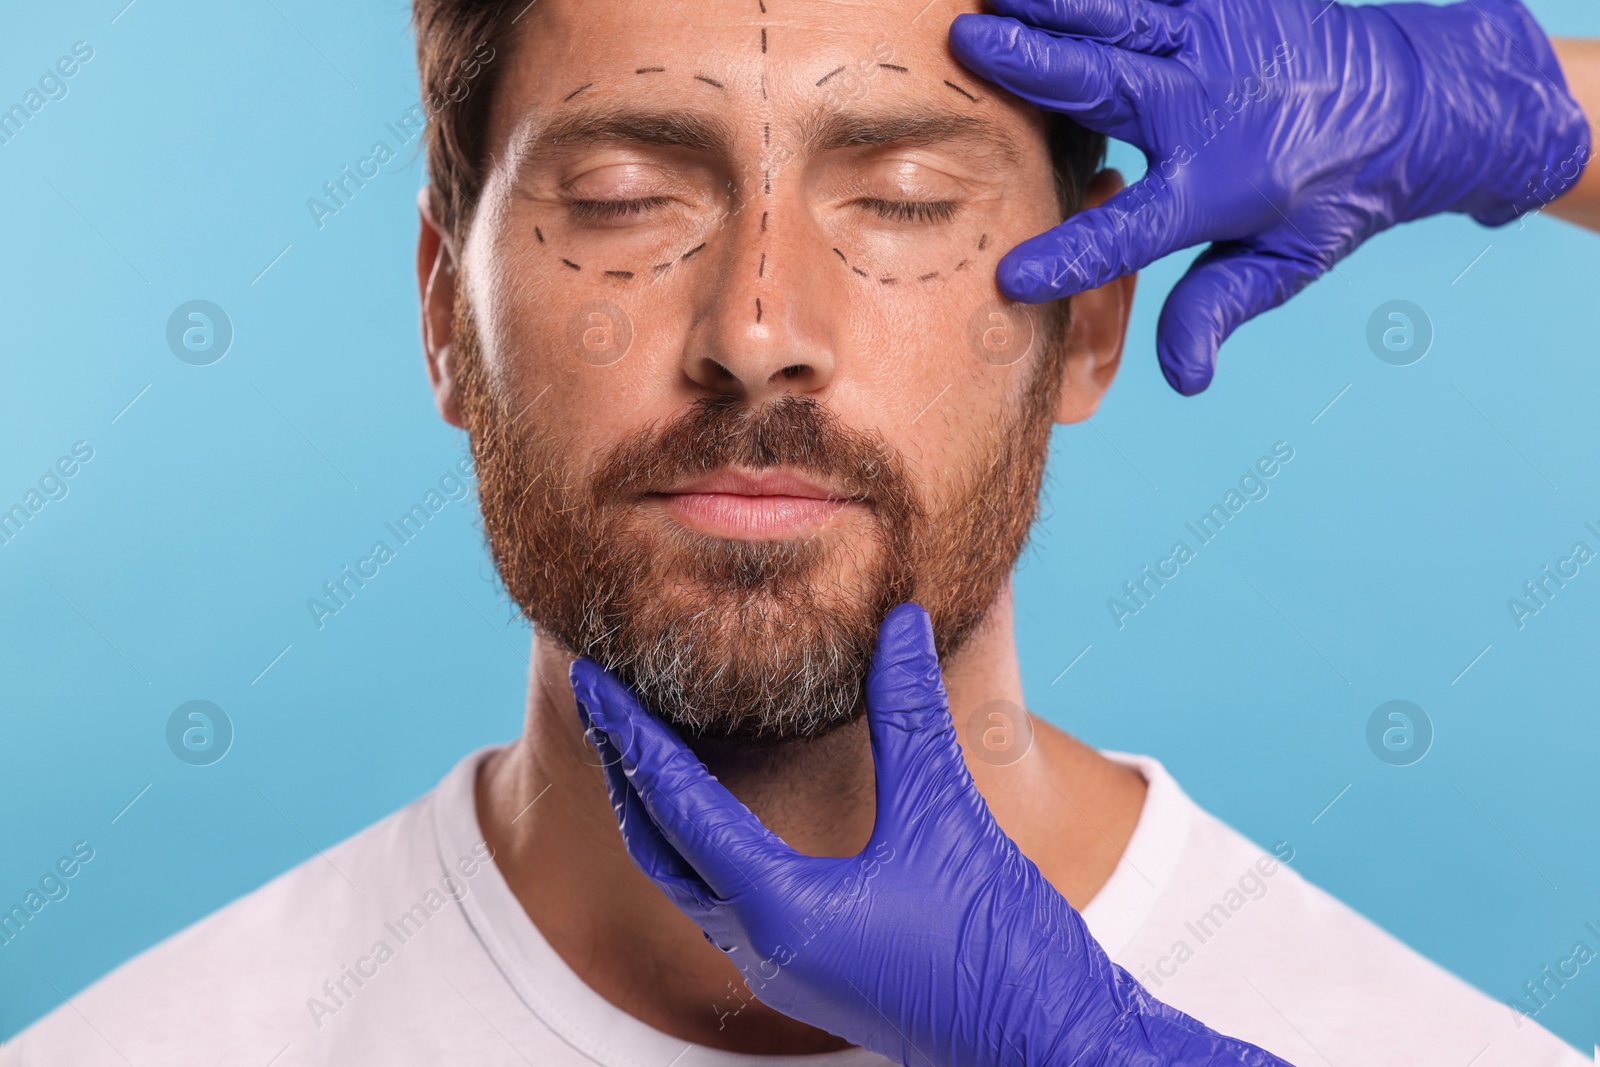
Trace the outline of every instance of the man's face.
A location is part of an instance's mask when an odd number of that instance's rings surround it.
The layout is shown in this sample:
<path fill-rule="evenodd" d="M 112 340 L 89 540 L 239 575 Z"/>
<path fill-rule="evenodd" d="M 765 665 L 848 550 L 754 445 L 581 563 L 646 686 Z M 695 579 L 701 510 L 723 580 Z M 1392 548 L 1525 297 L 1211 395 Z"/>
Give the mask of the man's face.
<path fill-rule="evenodd" d="M 994 266 L 1006 249 L 1060 220 L 1041 116 L 964 72 L 945 46 L 954 6 L 922 0 L 859 2 L 633 0 L 614 5 L 542 0 L 519 22 L 492 108 L 486 181 L 457 274 L 453 343 L 462 418 L 471 431 L 490 546 L 508 590 L 543 633 L 617 671 L 649 704 L 688 734 L 767 742 L 814 736 L 855 717 L 879 619 L 895 603 L 914 598 L 932 614 L 942 656 L 953 654 L 993 605 L 1033 518 L 1064 353 L 1065 305 L 1036 309 L 998 302 Z"/>

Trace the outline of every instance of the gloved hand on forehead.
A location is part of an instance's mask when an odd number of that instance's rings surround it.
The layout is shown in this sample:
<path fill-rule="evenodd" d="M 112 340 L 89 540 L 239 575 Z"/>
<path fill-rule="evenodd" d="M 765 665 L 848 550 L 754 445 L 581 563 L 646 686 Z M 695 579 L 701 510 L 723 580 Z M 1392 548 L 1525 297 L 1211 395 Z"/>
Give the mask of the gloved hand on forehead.
<path fill-rule="evenodd" d="M 580 714 L 602 757 L 610 796 L 631 858 L 739 968 L 754 995 L 778 1011 L 913 1067 L 1042 1067 L 1046 1065 L 1281 1065 L 1285 1062 L 1253 1045 L 1225 1037 L 1155 999 L 1100 948 L 1081 917 L 997 825 L 965 766 L 948 707 L 928 615 L 916 604 L 902 604 L 885 617 L 865 690 L 876 782 L 876 820 L 869 844 L 856 857 L 818 858 L 795 852 L 724 788 L 671 729 L 643 707 L 620 681 L 587 658 L 575 661 L 570 674 Z"/>
<path fill-rule="evenodd" d="M 1354 6 L 1317 0 L 989 0 L 995 15 L 959 15 L 951 27 L 951 48 L 965 67 L 1020 97 L 1141 149 L 1148 162 L 1147 176 L 1106 202 L 1013 249 L 998 265 L 999 288 L 1012 299 L 1037 303 L 1091 289 L 1177 250 L 1212 242 L 1170 293 L 1159 320 L 1157 350 L 1166 380 L 1186 396 L 1208 387 L 1220 344 L 1243 322 L 1286 301 L 1376 233 L 1401 222 L 1457 211 L 1493 227 L 1542 207 L 1575 184 L 1590 155 L 1590 126 L 1569 91 L 1549 41 L 1519 0 L 1474 0 L 1446 6 L 1412 3 Z"/>

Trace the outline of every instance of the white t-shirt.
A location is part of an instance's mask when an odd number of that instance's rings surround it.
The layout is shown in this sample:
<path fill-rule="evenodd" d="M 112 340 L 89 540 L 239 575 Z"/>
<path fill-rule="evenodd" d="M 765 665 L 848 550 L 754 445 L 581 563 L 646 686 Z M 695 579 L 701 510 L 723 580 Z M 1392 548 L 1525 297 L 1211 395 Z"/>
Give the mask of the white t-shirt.
<path fill-rule="evenodd" d="M 119 967 L 0 1049 L 0 1067 L 402 1065 L 442 1064 L 639 1067 L 886 1067 L 889 1061 L 864 1049 L 805 1056 L 749 1057 L 692 1044 L 655 1029 L 617 1009 L 582 982 L 542 937 L 487 854 L 476 818 L 473 783 L 488 748 L 465 758 L 433 792 Z M 1412 951 L 1198 808 L 1154 758 L 1106 753 L 1141 772 L 1148 784 L 1147 798 L 1124 858 L 1082 914 L 1101 945 L 1156 996 L 1224 1033 L 1247 1039 L 1302 1067 L 1573 1067 L 1590 1062 L 1547 1032 Z"/>

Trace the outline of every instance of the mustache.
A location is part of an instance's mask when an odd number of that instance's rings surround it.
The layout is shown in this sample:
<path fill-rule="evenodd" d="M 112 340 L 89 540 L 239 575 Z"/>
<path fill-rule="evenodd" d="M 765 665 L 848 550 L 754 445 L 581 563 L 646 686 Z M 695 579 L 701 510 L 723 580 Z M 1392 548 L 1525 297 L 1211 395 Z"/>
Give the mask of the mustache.
<path fill-rule="evenodd" d="M 735 396 L 721 395 L 697 399 L 686 412 L 663 425 L 645 426 L 614 446 L 590 483 L 597 504 L 635 499 L 680 481 L 731 466 L 754 470 L 769 467 L 791 467 L 824 481 L 846 497 L 895 516 L 905 516 L 912 507 L 910 484 L 898 455 L 877 432 L 845 426 L 837 415 L 813 397 L 786 395 L 754 407 Z"/>

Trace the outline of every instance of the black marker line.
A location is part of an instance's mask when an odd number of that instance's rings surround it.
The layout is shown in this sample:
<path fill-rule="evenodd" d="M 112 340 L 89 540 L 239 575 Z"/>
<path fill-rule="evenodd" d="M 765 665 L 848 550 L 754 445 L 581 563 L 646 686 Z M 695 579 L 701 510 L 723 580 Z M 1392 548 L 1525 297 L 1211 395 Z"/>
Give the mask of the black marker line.
<path fill-rule="evenodd" d="M 764 69 L 761 74 L 761 92 L 762 100 L 764 101 L 768 100 L 766 77 Z"/>
<path fill-rule="evenodd" d="M 685 253 L 680 257 L 680 261 L 686 261 L 707 246 L 703 241 L 701 244 Z"/>
<path fill-rule="evenodd" d="M 632 279 L 635 272 L 622 270 L 608 270 L 604 272 L 607 277 L 615 277 L 625 279 Z"/>
<path fill-rule="evenodd" d="M 722 83 L 703 75 L 694 75 L 695 79 L 710 85 L 719 89 L 726 89 Z"/>
<path fill-rule="evenodd" d="M 908 68 L 899 65 L 883 63 L 879 63 L 878 68 L 894 71 L 898 73 L 909 73 Z"/>
<path fill-rule="evenodd" d="M 758 268 L 758 277 L 764 277 L 764 267 L 766 258 L 766 254 L 762 253 L 759 267 Z"/>
<path fill-rule="evenodd" d="M 761 13 L 765 14 L 767 10 L 765 5 L 764 0 L 758 0 L 759 5 Z"/>
<path fill-rule="evenodd" d="M 881 284 L 888 285 L 897 283 L 898 279 L 893 277 L 881 277 L 878 279 Z"/>
<path fill-rule="evenodd" d="M 536 237 L 539 243 L 544 243 L 545 239 L 540 228 L 536 226 L 535 231 Z"/>
<path fill-rule="evenodd" d="M 673 262 L 669 262 L 656 265 L 652 268 L 654 272 L 659 273 L 669 269 L 673 266 Z"/>
<path fill-rule="evenodd" d="M 986 233 L 982 235 L 981 234 L 977 247 L 980 251 L 985 249 L 987 244 L 988 236 Z"/>
<path fill-rule="evenodd" d="M 944 84 L 958 92 L 972 102 L 977 102 L 978 98 L 960 86 L 945 78 Z"/>
<path fill-rule="evenodd" d="M 932 279 L 938 277 L 939 273 L 937 270 L 924 275 L 919 276 L 918 280 L 924 282 Z"/>
<path fill-rule="evenodd" d="M 764 194 L 771 194 L 772 190 L 772 184 L 770 171 L 764 171 Z"/>
<path fill-rule="evenodd" d="M 636 69 L 636 74 L 641 74 L 662 72 L 666 71 L 664 67 L 647 67 Z"/>
<path fill-rule="evenodd" d="M 762 215 L 760 227 L 760 232 L 765 233 L 767 229 L 768 212 L 764 211 Z"/>
<path fill-rule="evenodd" d="M 756 322 L 759 323 L 762 321 L 762 306 L 760 298 L 756 298 L 755 305 L 756 303 Z"/>
<path fill-rule="evenodd" d="M 958 263 L 954 269 L 959 271 L 965 268 L 967 264 L 967 260 L 963 259 L 960 263 Z"/>
<path fill-rule="evenodd" d="M 852 266 L 850 269 L 856 274 L 862 277 L 868 277 L 867 272 L 856 267 Z"/>
<path fill-rule="evenodd" d="M 768 50 L 768 44 L 767 29 L 762 27 L 761 34 L 761 50 L 763 54 L 766 54 Z"/>
<path fill-rule="evenodd" d="M 581 270 L 581 267 L 577 264 L 562 257 L 562 262 L 567 266 L 576 271 Z"/>
<path fill-rule="evenodd" d="M 764 124 L 763 131 L 764 129 L 764 147 L 770 147 L 770 124 Z"/>
<path fill-rule="evenodd" d="M 832 250 L 838 255 L 842 262 L 849 263 L 843 252 L 836 247 L 835 246 Z"/>
<path fill-rule="evenodd" d="M 826 74 L 815 83 L 816 86 L 821 86 L 834 77 L 845 70 L 846 66 L 840 66 Z"/>
<path fill-rule="evenodd" d="M 569 101 L 588 88 L 592 86 L 593 83 L 587 83 L 568 94 L 563 100 L 563 102 Z"/>

